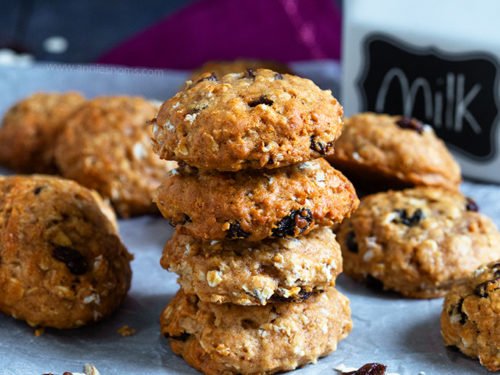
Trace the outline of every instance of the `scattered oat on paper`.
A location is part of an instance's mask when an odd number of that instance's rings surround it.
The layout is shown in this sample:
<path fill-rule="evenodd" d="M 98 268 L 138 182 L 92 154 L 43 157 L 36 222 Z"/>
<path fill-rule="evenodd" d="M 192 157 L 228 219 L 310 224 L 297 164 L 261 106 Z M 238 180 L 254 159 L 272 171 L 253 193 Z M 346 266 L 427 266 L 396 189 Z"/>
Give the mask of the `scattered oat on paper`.
<path fill-rule="evenodd" d="M 120 327 L 117 331 L 121 336 L 126 337 L 134 335 L 136 333 L 136 329 L 131 327 L 127 325 L 123 325 L 125 326 Z"/>

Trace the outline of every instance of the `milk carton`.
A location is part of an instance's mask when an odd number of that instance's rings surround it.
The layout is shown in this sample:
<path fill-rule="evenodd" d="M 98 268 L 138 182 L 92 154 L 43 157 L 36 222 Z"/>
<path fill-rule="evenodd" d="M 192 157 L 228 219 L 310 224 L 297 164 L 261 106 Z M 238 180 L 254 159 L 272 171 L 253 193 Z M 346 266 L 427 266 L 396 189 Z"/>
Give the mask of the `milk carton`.
<path fill-rule="evenodd" d="M 415 117 L 433 126 L 438 136 L 445 140 L 461 165 L 464 176 L 500 183 L 500 118 L 499 114 L 500 68 L 500 0 L 376 0 L 349 0 L 344 2 L 342 101 L 347 115 L 367 110 Z"/>

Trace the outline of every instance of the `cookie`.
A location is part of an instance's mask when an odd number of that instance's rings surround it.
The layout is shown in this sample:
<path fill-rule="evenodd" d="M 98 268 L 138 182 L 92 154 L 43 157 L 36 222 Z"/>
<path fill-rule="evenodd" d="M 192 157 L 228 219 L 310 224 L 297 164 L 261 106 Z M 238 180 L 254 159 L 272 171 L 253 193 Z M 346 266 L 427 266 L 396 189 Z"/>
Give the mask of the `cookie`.
<path fill-rule="evenodd" d="M 462 284 L 455 287 L 446 295 L 441 316 L 441 332 L 446 345 L 458 347 L 461 352 L 471 357 L 479 358 L 480 363 L 491 371 L 500 371 L 500 260 L 480 267 Z"/>
<path fill-rule="evenodd" d="M 71 115 L 64 130 L 58 140 L 55 153 L 57 164 L 63 176 L 97 191 L 104 197 L 110 200 L 120 217 L 125 217 L 158 212 L 152 201 L 152 194 L 170 169 L 175 167 L 177 163 L 162 161 L 153 153 L 150 142 L 150 127 L 147 122 L 156 116 L 157 106 L 141 97 L 124 97 L 101 97 L 88 101 Z"/>
<path fill-rule="evenodd" d="M 161 315 L 161 333 L 168 338 L 173 351 L 181 356 L 192 366 L 205 374 L 267 374 L 291 370 L 311 362 L 336 350 L 338 342 L 347 336 L 351 330 L 352 326 L 348 299 L 333 288 L 326 292 L 318 294 L 301 303 L 293 303 L 269 304 L 265 306 L 243 306 L 228 304 L 213 304 L 200 301 L 196 296 L 186 294 L 180 290 Z"/>
<path fill-rule="evenodd" d="M 192 81 L 197 81 L 205 73 L 212 73 L 217 77 L 221 77 L 227 74 L 245 72 L 249 69 L 267 69 L 282 73 L 291 73 L 290 69 L 285 65 L 274 61 L 245 59 L 236 59 L 238 60 L 220 61 L 210 61 L 206 63 L 198 69 L 194 71 L 190 79 Z"/>
<path fill-rule="evenodd" d="M 270 302 L 300 300 L 335 284 L 335 279 L 342 270 L 342 261 L 340 248 L 331 229 L 327 228 L 320 228 L 303 237 L 263 241 L 259 243 L 243 241 L 210 241 L 204 242 L 177 232 L 166 244 L 161 261 L 163 267 L 180 275 L 178 281 L 185 293 L 197 295 L 202 301 L 216 303 L 232 303 L 242 305 L 265 305 Z"/>
<path fill-rule="evenodd" d="M 434 186 L 454 190 L 458 190 L 461 179 L 460 168 L 447 149 L 445 145 L 435 134 L 432 128 L 416 120 L 399 116 L 391 116 L 383 114 L 363 113 L 346 119 L 343 133 L 335 144 L 335 153 L 328 157 L 329 161 L 352 181 L 356 187 L 363 191 L 372 192 L 418 186 Z"/>
<path fill-rule="evenodd" d="M 163 215 L 174 224 L 179 226 L 181 233 L 205 240 L 242 239 L 257 241 L 270 237 L 279 238 L 305 235 L 317 226 L 330 226 L 341 221 L 357 207 L 358 201 L 353 185 L 338 171 L 333 168 L 323 158 L 280 169 L 270 170 L 265 173 L 258 171 L 245 171 L 237 173 L 218 173 L 195 171 L 179 168 L 169 178 L 165 179 L 155 194 L 154 199 Z"/>
<path fill-rule="evenodd" d="M 114 218 L 97 194 L 71 181 L 54 177 L 35 176 L 31 177 L 9 177 L 0 179 L 0 311 L 15 318 L 25 320 L 29 325 L 59 328 L 74 328 L 98 321 L 108 316 L 116 310 L 124 299 L 130 286 L 131 276 L 130 262 L 132 258 L 120 240 Z"/>
<path fill-rule="evenodd" d="M 28 173 L 53 173 L 57 171 L 54 159 L 54 143 L 57 136 L 65 125 L 66 118 L 85 101 L 83 96 L 75 92 L 66 93 L 37 93 L 17 103 L 6 112 L 0 130 L 0 164 L 17 172 Z"/>
<path fill-rule="evenodd" d="M 418 188 L 380 193 L 363 198 L 359 207 L 350 219 L 341 224 L 337 238 L 341 246 L 345 273 L 357 279 L 364 279 L 381 283 L 385 289 L 396 291 L 406 296 L 416 298 L 432 298 L 444 295 L 452 285 L 460 282 L 480 265 L 491 261 L 500 257 L 500 235 L 495 225 L 490 219 L 479 213 L 477 204 L 458 193 L 437 188 L 422 187 Z"/>
<path fill-rule="evenodd" d="M 270 70 L 263 69 L 225 75 L 220 77 L 207 72 L 196 81 L 187 83 L 186 87 L 162 105 L 153 129 L 153 148 L 163 159 L 181 161 L 201 169 L 213 169 L 221 171 L 238 171 L 244 169 L 270 169 L 287 166 L 332 154 L 334 141 L 339 137 L 342 130 L 343 108 L 330 92 L 319 89 L 312 81 L 291 75 L 277 73 Z"/>

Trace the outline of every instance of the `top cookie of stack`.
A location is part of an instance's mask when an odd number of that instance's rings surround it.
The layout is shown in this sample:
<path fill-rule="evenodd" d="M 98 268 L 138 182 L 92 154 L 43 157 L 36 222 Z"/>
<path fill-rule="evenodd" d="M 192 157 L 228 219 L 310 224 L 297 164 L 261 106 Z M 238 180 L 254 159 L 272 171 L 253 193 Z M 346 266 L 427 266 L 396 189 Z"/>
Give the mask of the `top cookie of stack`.
<path fill-rule="evenodd" d="M 197 168 L 233 172 L 245 169 L 270 169 L 287 166 L 333 154 L 333 143 L 341 135 L 343 108 L 330 92 L 319 89 L 312 81 L 291 75 L 277 73 L 266 69 L 253 70 L 249 69 L 244 73 L 236 73 L 218 77 L 211 73 L 204 74 L 196 82 L 188 81 L 185 88 L 162 105 L 153 132 L 153 147 L 160 157 L 167 160 L 176 160 Z"/>

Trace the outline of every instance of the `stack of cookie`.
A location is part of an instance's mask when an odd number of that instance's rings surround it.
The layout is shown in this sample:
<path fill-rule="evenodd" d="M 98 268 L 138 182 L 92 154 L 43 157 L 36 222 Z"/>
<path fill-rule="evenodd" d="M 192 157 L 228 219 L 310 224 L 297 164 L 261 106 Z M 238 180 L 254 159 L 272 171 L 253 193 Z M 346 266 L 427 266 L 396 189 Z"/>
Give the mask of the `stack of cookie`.
<path fill-rule="evenodd" d="M 196 82 L 188 81 L 184 89 L 162 105 L 153 132 L 153 147 L 162 159 L 178 161 L 180 166 L 163 183 L 156 193 L 155 200 L 162 214 L 176 226 L 175 234 L 166 244 L 161 263 L 166 268 L 178 273 L 181 289 L 164 311 L 161 319 L 162 333 L 169 338 L 173 350 L 184 357 L 189 364 L 205 373 L 270 373 L 289 370 L 316 360 L 336 349 L 337 342 L 347 336 L 352 326 L 348 300 L 334 288 L 336 278 L 343 268 L 340 248 L 330 228 L 350 215 L 359 204 L 352 183 L 320 157 L 333 153 L 333 144 L 342 131 L 342 108 L 329 91 L 322 91 L 309 80 L 264 69 L 218 76 L 212 73 L 203 74 Z"/>
<path fill-rule="evenodd" d="M 335 154 L 328 157 L 333 166 L 343 171 L 355 184 L 357 191 L 376 193 L 362 198 L 359 209 L 338 228 L 337 237 L 342 249 L 345 271 L 349 276 L 412 298 L 435 298 L 443 296 L 453 285 L 462 283 L 465 278 L 479 266 L 500 258 L 500 234 L 492 220 L 481 214 L 476 203 L 459 192 L 461 179 L 460 168 L 442 141 L 436 135 L 430 126 L 412 118 L 371 113 L 362 113 L 345 120 L 345 130 L 336 143 Z"/>

